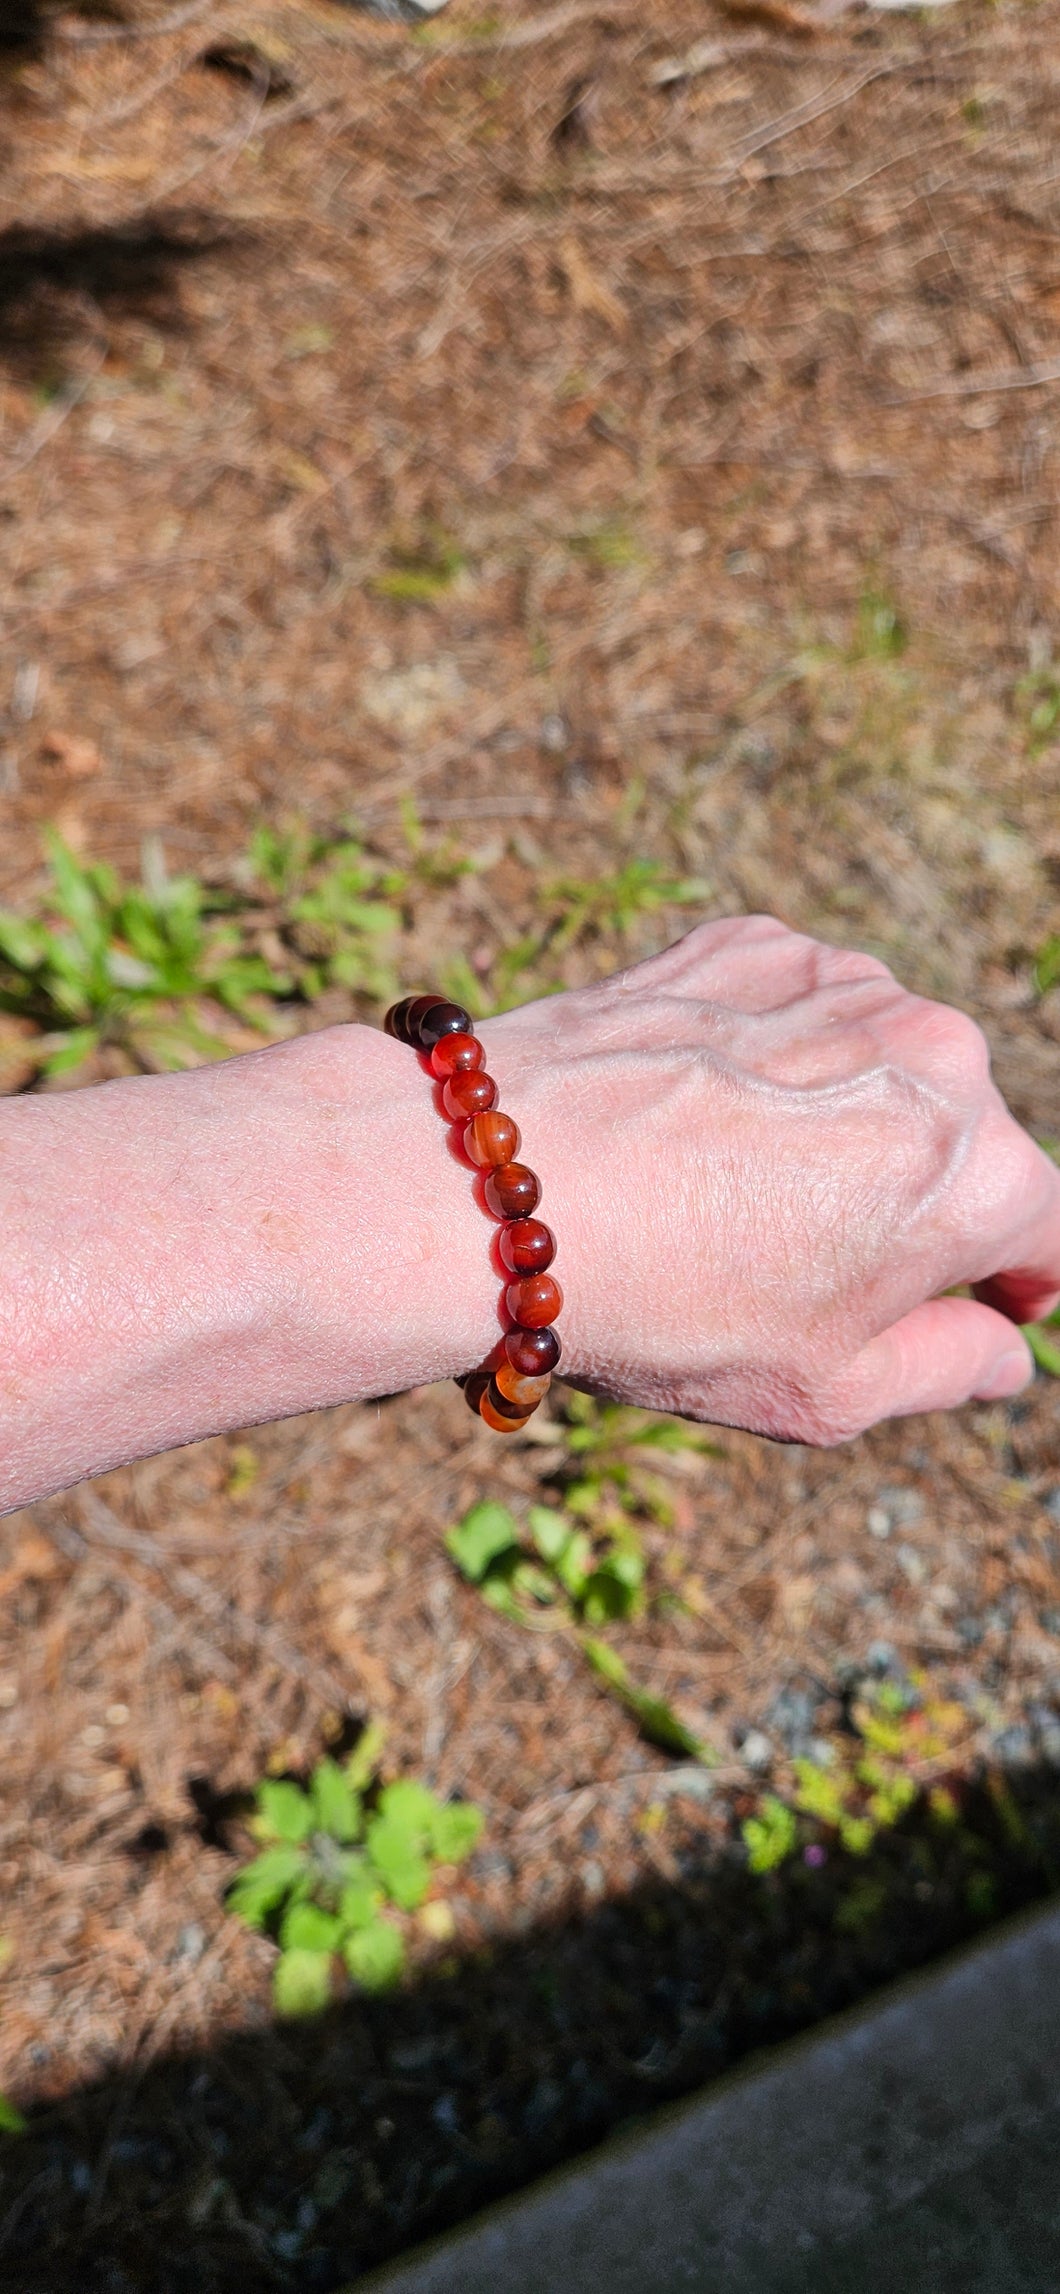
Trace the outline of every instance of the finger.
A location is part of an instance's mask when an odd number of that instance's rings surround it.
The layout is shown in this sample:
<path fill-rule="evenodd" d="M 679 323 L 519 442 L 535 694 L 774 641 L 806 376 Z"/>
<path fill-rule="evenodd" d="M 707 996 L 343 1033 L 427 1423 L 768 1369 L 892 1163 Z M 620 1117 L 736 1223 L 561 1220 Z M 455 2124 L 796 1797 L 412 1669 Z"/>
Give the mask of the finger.
<path fill-rule="evenodd" d="M 957 1407 L 971 1399 L 990 1400 L 1005 1398 L 1019 1391 L 1035 1374 L 1028 1345 L 1009 1320 L 989 1307 L 968 1299 L 942 1298 L 921 1304 L 865 1346 L 837 1383 L 823 1413 L 836 1419 L 835 1440 L 861 1431 L 885 1418 Z"/>
<path fill-rule="evenodd" d="M 1026 1154 L 1026 1167 L 1021 1194 L 1024 1216 L 1001 1255 L 996 1269 L 975 1283 L 975 1294 L 979 1300 L 1018 1323 L 1040 1320 L 1052 1312 L 1060 1301 L 1060 1172 L 1025 1134 L 1021 1138 Z"/>

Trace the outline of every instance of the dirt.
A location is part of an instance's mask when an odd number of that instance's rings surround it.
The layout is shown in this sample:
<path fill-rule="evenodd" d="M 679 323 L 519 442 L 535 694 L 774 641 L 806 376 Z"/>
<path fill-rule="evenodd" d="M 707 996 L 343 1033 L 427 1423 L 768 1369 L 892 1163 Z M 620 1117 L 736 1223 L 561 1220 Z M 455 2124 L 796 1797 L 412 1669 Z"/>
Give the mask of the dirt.
<path fill-rule="evenodd" d="M 689 4 L 451 7 L 423 34 L 338 7 L 230 5 L 90 18 L 40 11 L 39 42 L 7 51 L 0 104 L 1 898 L 28 907 L 41 887 L 41 825 L 133 872 L 146 834 L 207 879 L 230 873 L 256 822 L 298 815 L 401 861 L 421 833 L 437 855 L 404 922 L 400 966 L 412 986 L 459 954 L 481 975 L 547 912 L 553 878 L 600 879 L 641 858 L 707 884 L 700 913 L 755 907 L 883 954 L 909 984 L 975 1011 L 1014 1109 L 1043 1139 L 1060 1133 L 1056 1011 L 1035 989 L 1034 956 L 1060 925 L 1056 636 L 1060 7 L 954 6 L 935 16 L 850 11 L 806 29 Z M 441 1531 L 476 1498 L 554 1496 L 565 1458 L 558 1436 L 498 1449 L 450 1388 L 302 1420 L 150 1461 L 0 1524 L 4 2086 L 33 2122 L 2 2158 L 0 2283 L 26 2289 L 329 2288 L 613 2125 L 941 1947 L 995 1912 L 1055 1885 L 1060 1717 L 1060 1386 L 1044 1378 L 1018 1403 L 892 1426 L 827 1457 L 724 1432 L 715 1455 L 661 1461 L 672 1526 L 648 1525 L 653 1613 L 612 1636 L 634 1671 L 714 1747 L 711 1776 L 650 1750 L 561 1636 L 531 1636 L 490 1613 L 445 1559 Z M 418 1983 L 391 2003 L 345 2002 L 311 2030 L 272 2024 L 269 1945 L 225 1918 L 222 1893 L 247 1846 L 240 1798 L 266 1769 L 300 1771 L 368 1712 L 389 1722 L 386 1762 L 480 1801 L 487 1834 L 452 1886 L 453 1940 L 411 1933 Z M 912 1677 L 968 1714 L 945 1766 L 965 1819 L 943 1854 L 921 1802 L 859 1875 L 842 1854 L 762 1879 L 747 1872 L 739 1823 L 801 1754 L 844 1741 L 852 1682 Z M 576 981 L 674 937 L 690 912 L 643 905 L 624 921 L 612 895 L 534 975 Z M 836 1909 L 865 1877 L 880 1879 L 887 1917 L 845 1926 Z M 339 993 L 309 1023 L 375 1010 Z"/>

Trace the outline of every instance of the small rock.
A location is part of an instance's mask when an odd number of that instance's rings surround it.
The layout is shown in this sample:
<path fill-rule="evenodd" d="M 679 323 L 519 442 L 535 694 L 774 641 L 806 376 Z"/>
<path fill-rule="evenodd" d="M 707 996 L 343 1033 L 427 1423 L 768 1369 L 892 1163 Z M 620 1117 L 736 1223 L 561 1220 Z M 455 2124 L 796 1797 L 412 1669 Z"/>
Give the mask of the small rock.
<path fill-rule="evenodd" d="M 922 1583 L 926 1575 L 926 1565 L 922 1556 L 916 1548 L 904 1542 L 897 1550 L 896 1558 L 903 1573 L 911 1584 L 918 1585 Z"/>
<path fill-rule="evenodd" d="M 771 1740 L 762 1731 L 752 1730 L 744 1738 L 740 1747 L 741 1756 L 746 1765 L 754 1771 L 764 1771 L 772 1765 L 774 1754 Z"/>
<path fill-rule="evenodd" d="M 896 1665 L 896 1653 L 892 1644 L 884 1640 L 877 1640 L 870 1644 L 867 1653 L 867 1664 L 869 1669 L 881 1677 L 887 1674 Z"/>
<path fill-rule="evenodd" d="M 873 1505 L 867 1510 L 866 1525 L 870 1534 L 877 1539 L 886 1539 L 890 1537 L 893 1525 L 890 1513 L 881 1505 Z"/>

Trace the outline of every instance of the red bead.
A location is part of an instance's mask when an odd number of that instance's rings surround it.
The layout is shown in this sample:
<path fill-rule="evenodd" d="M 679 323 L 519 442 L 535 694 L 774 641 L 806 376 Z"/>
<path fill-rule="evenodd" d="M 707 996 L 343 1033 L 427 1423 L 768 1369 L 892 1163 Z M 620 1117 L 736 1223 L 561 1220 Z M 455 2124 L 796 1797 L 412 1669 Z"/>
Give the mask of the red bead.
<path fill-rule="evenodd" d="M 431 1065 L 435 1076 L 444 1081 L 456 1074 L 481 1069 L 485 1063 L 484 1046 L 470 1033 L 456 1033 L 442 1036 L 431 1051 Z"/>
<path fill-rule="evenodd" d="M 550 1265 L 555 1255 L 556 1243 L 554 1235 L 547 1225 L 533 1218 L 522 1218 L 505 1227 L 500 1236 L 499 1247 L 502 1260 L 511 1272 L 519 1275 L 542 1272 Z"/>
<path fill-rule="evenodd" d="M 534 1210 L 540 1198 L 540 1185 L 535 1174 L 527 1166 L 514 1162 L 492 1171 L 484 1186 L 486 1205 L 496 1217 L 505 1220 L 521 1220 Z"/>
<path fill-rule="evenodd" d="M 482 1071 L 471 1071 L 454 1074 L 445 1085 L 442 1096 L 443 1106 L 451 1120 L 468 1123 L 469 1119 L 494 1107 L 497 1099 L 497 1087 L 491 1078 Z"/>
<path fill-rule="evenodd" d="M 474 1117 L 467 1125 L 463 1140 L 465 1150 L 472 1161 L 481 1166 L 507 1166 L 516 1154 L 520 1143 L 519 1130 L 513 1119 L 497 1110 L 490 1110 Z"/>
<path fill-rule="evenodd" d="M 550 1274 L 528 1275 L 508 1286 L 505 1303 L 515 1322 L 523 1328 L 534 1330 L 542 1328 L 552 1323 L 561 1310 L 563 1301 L 559 1285 Z"/>
<path fill-rule="evenodd" d="M 504 1343 L 506 1356 L 513 1369 L 525 1376 L 540 1376 L 555 1369 L 561 1357 L 561 1344 L 557 1333 L 551 1328 L 530 1329 L 518 1327 L 507 1333 Z"/>

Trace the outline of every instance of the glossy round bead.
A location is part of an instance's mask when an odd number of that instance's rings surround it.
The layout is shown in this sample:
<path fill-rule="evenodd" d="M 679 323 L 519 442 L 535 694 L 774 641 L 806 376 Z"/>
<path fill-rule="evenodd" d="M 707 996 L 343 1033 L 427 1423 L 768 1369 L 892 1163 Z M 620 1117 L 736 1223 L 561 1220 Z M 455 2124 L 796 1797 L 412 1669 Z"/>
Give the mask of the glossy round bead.
<path fill-rule="evenodd" d="M 490 1383 L 490 1373 L 481 1370 L 470 1373 L 463 1381 L 464 1399 L 476 1417 L 479 1413 L 480 1404 Z"/>
<path fill-rule="evenodd" d="M 540 1376 L 555 1369 L 561 1357 L 561 1344 L 557 1333 L 552 1328 L 538 1328 L 532 1329 L 517 1327 L 506 1334 L 504 1345 L 507 1360 L 513 1369 L 526 1376 Z"/>
<path fill-rule="evenodd" d="M 556 1245 L 555 1236 L 547 1225 L 533 1218 L 523 1218 L 515 1221 L 505 1227 L 500 1236 L 499 1247 L 501 1258 L 511 1273 L 519 1275 L 542 1272 L 550 1265 L 555 1255 Z"/>
<path fill-rule="evenodd" d="M 530 1410 L 536 1408 L 550 1388 L 551 1378 L 549 1373 L 538 1375 L 525 1375 L 514 1369 L 508 1360 L 504 1359 L 493 1372 L 492 1383 L 505 1402 Z"/>
<path fill-rule="evenodd" d="M 553 1322 L 561 1310 L 563 1301 L 559 1285 L 550 1274 L 538 1274 L 523 1277 L 509 1285 L 506 1294 L 507 1308 L 516 1323 L 531 1330 L 545 1327 Z"/>
<path fill-rule="evenodd" d="M 512 1433 L 522 1430 L 529 1422 L 529 1413 L 523 1416 L 513 1417 L 504 1416 L 492 1405 L 488 1390 L 482 1397 L 479 1407 L 479 1417 L 493 1430 L 500 1433 Z"/>
<path fill-rule="evenodd" d="M 405 998 L 391 1007 L 386 1013 L 384 1021 L 384 1031 L 399 1041 L 408 1045 L 411 1041 L 406 1025 L 409 1012 L 416 998 Z"/>
<path fill-rule="evenodd" d="M 485 1064 L 484 1046 L 471 1034 L 459 1032 L 442 1036 L 431 1051 L 431 1065 L 435 1075 L 444 1082 L 456 1074 L 481 1069 Z"/>
<path fill-rule="evenodd" d="M 508 1419 L 526 1419 L 537 1406 L 537 1401 L 513 1402 L 503 1394 L 494 1375 L 490 1380 L 487 1390 L 487 1397 L 492 1407 L 499 1415 Z"/>
<path fill-rule="evenodd" d="M 497 1099 L 497 1088 L 492 1079 L 482 1071 L 456 1073 L 446 1082 L 442 1095 L 443 1108 L 451 1120 L 467 1122 L 473 1117 L 494 1107 Z"/>
<path fill-rule="evenodd" d="M 465 1035 L 471 1032 L 472 1024 L 470 1016 L 462 1007 L 447 1001 L 437 1001 L 421 1019 L 418 1024 L 419 1041 L 424 1049 L 431 1052 L 438 1041 L 447 1035 L 460 1034 Z"/>
<path fill-rule="evenodd" d="M 422 1048 L 419 1030 L 421 1022 L 429 1012 L 442 1004 L 445 999 L 435 992 L 406 1000 L 403 1008 L 403 1039 L 415 1048 Z"/>
<path fill-rule="evenodd" d="M 535 1174 L 526 1166 L 514 1161 L 492 1171 L 484 1186 L 486 1205 L 497 1218 L 508 1221 L 521 1220 L 534 1210 L 540 1199 L 540 1184 Z"/>
<path fill-rule="evenodd" d="M 520 1142 L 520 1133 L 513 1119 L 498 1110 L 491 1110 L 475 1116 L 468 1124 L 463 1137 L 464 1148 L 471 1160 L 480 1166 L 497 1167 L 510 1164 L 517 1152 Z"/>

